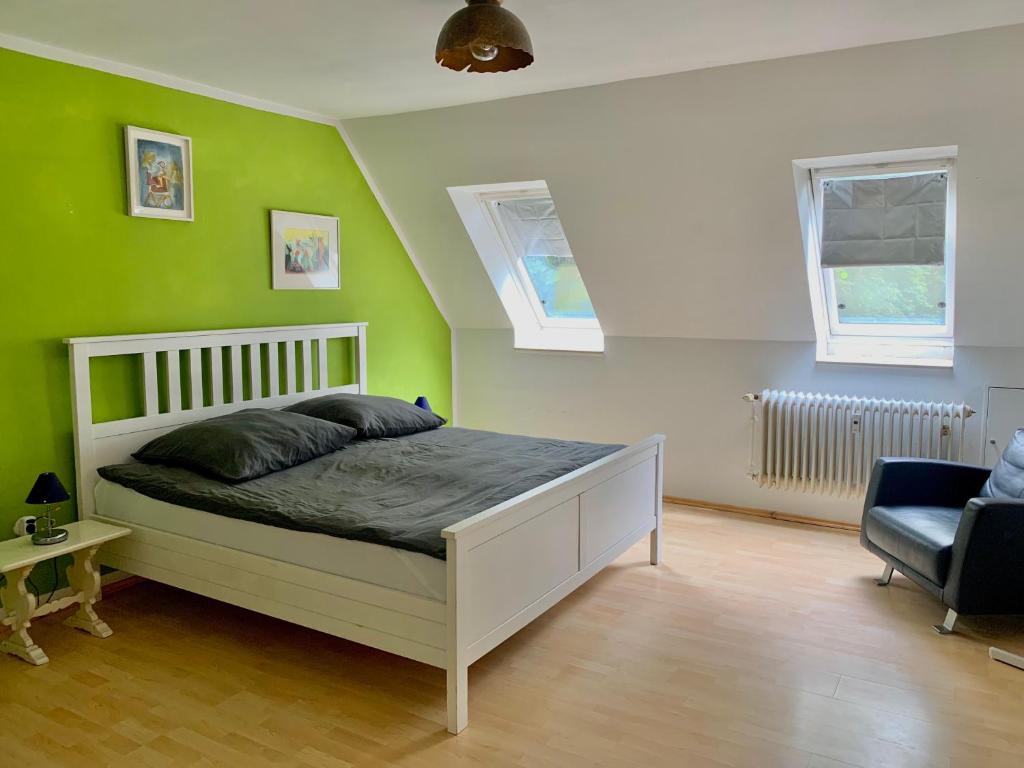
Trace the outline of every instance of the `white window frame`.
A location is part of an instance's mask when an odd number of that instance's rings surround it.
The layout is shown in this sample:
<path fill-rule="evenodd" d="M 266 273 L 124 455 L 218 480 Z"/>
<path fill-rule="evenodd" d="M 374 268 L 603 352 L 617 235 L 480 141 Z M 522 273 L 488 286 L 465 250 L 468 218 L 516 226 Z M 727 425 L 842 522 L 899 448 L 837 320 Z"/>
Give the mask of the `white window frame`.
<path fill-rule="evenodd" d="M 956 226 L 956 166 L 957 146 L 949 146 L 797 160 L 793 163 L 798 209 L 802 232 L 809 289 L 817 343 L 817 361 L 824 362 L 943 367 L 952 367 L 954 352 Z M 839 322 L 832 275 L 827 275 L 821 264 L 820 231 L 823 209 L 822 183 L 827 179 L 855 177 L 867 178 L 917 174 L 942 170 L 947 173 L 946 221 L 944 265 L 946 272 L 946 322 L 944 326 L 877 324 L 844 324 Z"/>
<path fill-rule="evenodd" d="M 547 315 L 523 260 L 519 255 L 524 251 L 523 244 L 515 234 L 508 229 L 498 211 L 498 204 L 507 200 L 538 199 L 552 199 L 546 187 L 542 190 L 538 189 L 520 194 L 496 193 L 484 193 L 479 195 L 479 199 L 486 204 L 486 209 L 505 247 L 504 252 L 511 274 L 527 297 L 539 326 L 554 328 L 578 328 L 601 329 L 596 318 L 554 318 Z"/>
<path fill-rule="evenodd" d="M 552 197 L 545 180 L 525 182 L 449 187 L 448 191 L 513 326 L 516 348 L 562 351 L 604 352 L 604 335 L 597 318 L 548 318 L 521 258 L 522 248 L 515 236 L 504 224 L 497 210 L 497 204 L 503 200 Z"/>

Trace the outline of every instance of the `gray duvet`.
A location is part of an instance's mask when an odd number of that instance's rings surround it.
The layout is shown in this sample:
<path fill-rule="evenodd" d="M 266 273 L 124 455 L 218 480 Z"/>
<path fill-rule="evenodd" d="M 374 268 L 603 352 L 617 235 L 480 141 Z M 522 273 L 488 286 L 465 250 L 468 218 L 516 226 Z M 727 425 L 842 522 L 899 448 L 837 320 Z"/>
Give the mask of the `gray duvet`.
<path fill-rule="evenodd" d="M 231 484 L 211 479 L 185 469 L 137 463 L 101 467 L 99 474 L 104 478 L 159 500 L 217 514 L 289 529 L 321 533 L 413 551 L 444 560 L 445 546 L 440 534 L 444 528 L 619 450 L 622 446 L 525 437 L 447 427 L 394 439 L 362 440 L 303 464 L 242 483 Z"/>

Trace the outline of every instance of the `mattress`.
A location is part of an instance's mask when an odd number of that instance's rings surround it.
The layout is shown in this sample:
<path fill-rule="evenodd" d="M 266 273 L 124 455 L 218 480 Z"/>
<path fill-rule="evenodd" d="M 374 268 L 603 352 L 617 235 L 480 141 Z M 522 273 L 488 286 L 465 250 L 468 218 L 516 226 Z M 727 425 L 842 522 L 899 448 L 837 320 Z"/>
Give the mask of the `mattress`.
<path fill-rule="evenodd" d="M 446 600 L 446 570 L 444 561 L 420 553 L 317 533 L 295 531 L 210 513 L 152 498 L 108 480 L 100 479 L 95 488 L 96 514 L 132 525 L 138 525 L 344 577 L 441 601 Z"/>
<path fill-rule="evenodd" d="M 169 504 L 284 529 L 317 533 L 419 553 L 443 560 L 446 553 L 442 530 L 611 454 L 624 446 L 536 438 L 457 428 L 443 428 L 397 438 L 357 440 L 341 449 L 290 468 L 240 483 L 225 483 L 179 467 L 134 463 L 99 468 L 100 477 Z"/>

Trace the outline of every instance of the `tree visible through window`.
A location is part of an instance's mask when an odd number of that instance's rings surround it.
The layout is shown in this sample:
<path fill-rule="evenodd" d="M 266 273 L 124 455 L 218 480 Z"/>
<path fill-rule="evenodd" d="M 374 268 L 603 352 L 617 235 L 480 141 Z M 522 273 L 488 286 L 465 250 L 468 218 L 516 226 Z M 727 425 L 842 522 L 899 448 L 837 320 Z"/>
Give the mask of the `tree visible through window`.
<path fill-rule="evenodd" d="M 547 316 L 553 318 L 595 318 L 595 313 L 574 258 L 568 257 L 531 255 L 524 258 L 525 267 L 536 292 Z"/>
<path fill-rule="evenodd" d="M 944 325 L 946 321 L 946 271 L 944 266 L 897 265 L 881 267 L 848 267 L 829 270 L 834 281 L 838 318 L 840 323 L 863 324 Z"/>

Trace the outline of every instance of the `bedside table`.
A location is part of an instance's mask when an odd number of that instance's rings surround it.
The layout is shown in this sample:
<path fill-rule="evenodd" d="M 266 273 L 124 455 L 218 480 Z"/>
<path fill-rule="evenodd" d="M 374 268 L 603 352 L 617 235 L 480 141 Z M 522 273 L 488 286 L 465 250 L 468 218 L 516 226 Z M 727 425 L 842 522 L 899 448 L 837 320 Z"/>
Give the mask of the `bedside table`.
<path fill-rule="evenodd" d="M 6 584 L 0 591 L 0 598 L 7 614 L 1 623 L 12 627 L 14 633 L 0 641 L 0 651 L 14 655 L 34 665 L 48 663 L 48 658 L 41 648 L 33 642 L 27 631 L 32 620 L 77 604 L 81 607 L 65 624 L 80 629 L 100 638 L 109 637 L 113 632 L 98 616 L 93 607 L 100 594 L 100 573 L 93 559 L 102 544 L 130 534 L 130 529 L 90 520 L 86 520 L 63 526 L 69 533 L 68 539 L 60 544 L 45 546 L 33 545 L 29 535 L 0 543 L 0 573 L 5 574 Z M 74 594 L 37 607 L 37 597 L 26 589 L 26 580 L 36 564 L 66 554 L 74 555 L 73 565 L 67 569 L 68 581 Z"/>

